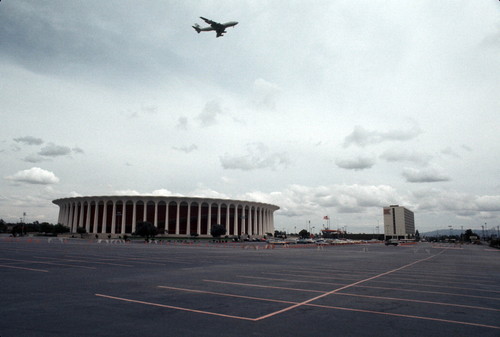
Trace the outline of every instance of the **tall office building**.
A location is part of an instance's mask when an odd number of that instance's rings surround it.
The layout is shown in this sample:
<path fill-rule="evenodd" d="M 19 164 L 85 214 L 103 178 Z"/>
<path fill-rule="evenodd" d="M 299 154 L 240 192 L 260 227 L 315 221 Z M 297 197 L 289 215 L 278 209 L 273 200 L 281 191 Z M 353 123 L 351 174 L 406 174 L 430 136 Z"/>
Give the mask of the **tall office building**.
<path fill-rule="evenodd" d="M 391 239 L 413 239 L 415 236 L 415 230 L 414 213 L 408 209 L 404 207 L 397 205 L 392 205 L 383 208 L 384 222 L 384 236 L 386 240 Z"/>

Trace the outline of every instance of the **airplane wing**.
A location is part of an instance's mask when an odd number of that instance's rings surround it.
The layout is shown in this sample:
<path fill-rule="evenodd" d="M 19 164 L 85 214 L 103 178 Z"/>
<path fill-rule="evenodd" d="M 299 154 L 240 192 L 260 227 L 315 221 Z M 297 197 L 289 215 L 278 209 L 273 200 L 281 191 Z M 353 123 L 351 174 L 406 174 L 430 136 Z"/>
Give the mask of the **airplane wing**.
<path fill-rule="evenodd" d="M 218 24 L 218 23 L 206 18 L 202 17 L 199 17 L 207 23 L 211 25 L 214 24 Z"/>

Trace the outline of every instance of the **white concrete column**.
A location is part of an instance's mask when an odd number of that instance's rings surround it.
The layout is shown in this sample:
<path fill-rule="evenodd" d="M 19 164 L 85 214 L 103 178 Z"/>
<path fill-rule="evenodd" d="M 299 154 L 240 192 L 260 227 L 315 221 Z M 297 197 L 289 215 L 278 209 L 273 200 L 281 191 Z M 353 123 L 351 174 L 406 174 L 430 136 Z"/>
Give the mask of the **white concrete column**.
<path fill-rule="evenodd" d="M 59 207 L 59 211 L 57 223 L 60 224 L 61 222 L 63 209 L 62 205 L 58 205 Z"/>
<path fill-rule="evenodd" d="M 262 207 L 260 207 L 259 212 L 259 225 L 260 231 L 262 234 L 263 236 L 266 232 L 265 231 L 265 229 L 263 221 L 263 211 Z"/>
<path fill-rule="evenodd" d="M 197 234 L 199 235 L 203 234 L 201 232 L 201 214 L 202 204 L 199 203 L 198 206 L 197 224 Z"/>
<path fill-rule="evenodd" d="M 89 200 L 87 203 L 87 208 L 85 224 L 85 228 L 87 233 L 90 233 L 90 227 L 91 209 L 91 204 Z"/>
<path fill-rule="evenodd" d="M 177 201 L 177 205 L 176 220 L 176 229 L 175 234 L 178 235 L 180 234 L 180 201 Z"/>
<path fill-rule="evenodd" d="M 62 204 L 58 207 L 60 207 L 58 220 L 58 224 L 63 224 L 64 215 L 65 209 L 65 204 Z"/>
<path fill-rule="evenodd" d="M 111 202 L 113 203 L 112 212 L 111 230 L 111 234 L 115 234 L 116 230 L 116 206 L 117 202 L 118 201 L 114 200 Z"/>
<path fill-rule="evenodd" d="M 73 219 L 73 204 L 71 201 L 69 211 L 68 224 L 68 228 L 69 226 L 71 233 L 73 230 L 72 231 Z"/>
<path fill-rule="evenodd" d="M 143 218 L 142 222 L 148 221 L 147 220 L 147 207 L 148 201 L 146 201 L 148 200 L 144 201 Z"/>
<path fill-rule="evenodd" d="M 209 205 L 208 215 L 207 224 L 207 233 L 205 234 L 210 235 L 212 223 L 211 220 L 211 215 L 212 205 L 210 202 Z"/>
<path fill-rule="evenodd" d="M 155 201 L 154 218 L 154 222 L 153 224 L 155 228 L 158 228 L 158 201 Z"/>
<path fill-rule="evenodd" d="M 80 227 L 84 227 L 84 222 L 83 224 L 84 218 L 84 202 L 82 202 L 80 203 L 79 218 L 77 228 Z"/>
<path fill-rule="evenodd" d="M 122 210 L 121 227 L 121 234 L 125 234 L 126 232 L 126 206 L 127 200 L 124 200 L 122 206 Z"/>
<path fill-rule="evenodd" d="M 244 234 L 248 234 L 249 230 L 247 229 L 247 225 L 246 212 L 245 205 L 242 205 L 241 228 L 241 232 Z"/>
<path fill-rule="evenodd" d="M 217 224 L 221 224 L 221 203 L 217 203 L 218 207 L 217 220 Z"/>
<path fill-rule="evenodd" d="M 226 214 L 225 219 L 226 217 L 226 222 L 225 227 L 226 225 L 226 231 L 227 235 L 231 235 L 230 230 L 230 206 L 228 203 L 226 206 Z"/>
<path fill-rule="evenodd" d="M 170 234 L 169 231 L 169 203 L 170 203 L 167 199 L 166 204 L 165 221 L 165 229 L 166 233 Z"/>
<path fill-rule="evenodd" d="M 252 235 L 253 235 L 254 231 L 253 230 L 253 224 L 252 209 L 251 205 L 248 205 L 248 214 L 247 225 L 249 233 L 247 234 Z"/>
<path fill-rule="evenodd" d="M 240 235 L 239 223 L 238 218 L 238 206 L 236 203 L 235 207 L 234 220 L 234 235 Z"/>
<path fill-rule="evenodd" d="M 134 199 L 133 202 L 132 219 L 132 233 L 135 233 L 136 229 L 137 221 L 136 222 L 137 210 L 136 208 L 138 200 L 136 199 Z"/>
<path fill-rule="evenodd" d="M 102 224 L 101 233 L 106 233 L 107 225 L 107 200 L 104 200 L 104 206 L 103 211 Z"/>
<path fill-rule="evenodd" d="M 95 203 L 94 216 L 93 233 L 97 234 L 98 232 L 98 217 L 99 211 L 98 213 L 99 207 L 99 200 L 96 200 Z"/>
<path fill-rule="evenodd" d="M 188 202 L 187 218 L 186 221 L 186 235 L 190 235 L 191 234 L 190 227 L 190 222 L 191 206 L 191 202 Z"/>

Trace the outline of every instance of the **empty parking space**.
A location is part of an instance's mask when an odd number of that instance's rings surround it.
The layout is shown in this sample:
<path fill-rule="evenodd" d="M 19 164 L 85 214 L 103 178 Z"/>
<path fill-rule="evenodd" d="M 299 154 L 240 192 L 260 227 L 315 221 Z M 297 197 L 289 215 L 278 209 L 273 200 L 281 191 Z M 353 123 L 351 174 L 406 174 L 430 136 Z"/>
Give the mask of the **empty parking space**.
<path fill-rule="evenodd" d="M 184 245 L 110 244 L 79 240 L 56 241 L 0 239 L 0 272 L 6 285 L 0 313 L 7 319 L 0 326 L 2 336 L 28 336 L 38 329 L 50 332 L 44 335 L 60 335 L 64 329 L 77 329 L 83 335 L 133 335 L 141 333 L 163 336 L 165 331 L 175 334 L 214 336 L 248 335 L 265 336 L 285 331 L 292 335 L 327 334 L 335 330 L 340 335 L 365 336 L 403 334 L 413 336 L 439 336 L 444 334 L 498 336 L 500 329 L 500 254 L 481 246 L 433 246 L 424 243 L 411 247 L 388 247 L 383 245 L 314 247 L 262 249 L 264 244 L 200 244 Z M 23 319 L 15 313 L 19 311 L 40 318 L 38 324 Z M 376 334 L 373 329 L 382 329 Z"/>

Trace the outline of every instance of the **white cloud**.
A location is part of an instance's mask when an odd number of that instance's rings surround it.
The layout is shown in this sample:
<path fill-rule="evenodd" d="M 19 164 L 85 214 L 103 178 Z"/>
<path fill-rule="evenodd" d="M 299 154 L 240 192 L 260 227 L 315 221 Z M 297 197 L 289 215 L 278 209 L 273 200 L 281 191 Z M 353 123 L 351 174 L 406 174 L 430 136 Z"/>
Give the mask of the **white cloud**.
<path fill-rule="evenodd" d="M 267 146 L 262 143 L 249 143 L 247 146 L 247 153 L 242 155 L 232 155 L 226 154 L 220 157 L 221 166 L 225 169 L 233 169 L 247 171 L 269 168 L 274 170 L 283 167 L 287 167 L 290 163 L 287 153 L 271 152 L 270 151 Z"/>
<path fill-rule="evenodd" d="M 371 168 L 375 163 L 375 159 L 370 157 L 369 157 L 357 156 L 359 157 L 351 158 L 339 158 L 335 160 L 336 165 L 341 168 L 346 169 L 351 169 L 357 171 Z"/>
<path fill-rule="evenodd" d="M 69 155 L 71 153 L 71 149 L 69 147 L 56 145 L 52 143 L 49 143 L 49 144 L 41 149 L 38 153 L 38 154 L 42 156 L 53 157 Z"/>
<path fill-rule="evenodd" d="M 405 168 L 402 173 L 403 177 L 405 177 L 407 182 L 416 183 L 439 182 L 448 181 L 452 179 L 444 173 L 441 169 L 433 168 L 423 169 Z"/>
<path fill-rule="evenodd" d="M 200 121 L 202 127 L 206 127 L 211 126 L 217 123 L 217 115 L 218 115 L 222 114 L 222 110 L 219 102 L 217 101 L 211 101 L 206 103 L 204 108 L 202 112 L 197 117 Z"/>
<path fill-rule="evenodd" d="M 23 143 L 27 145 L 39 145 L 43 144 L 43 140 L 41 138 L 37 138 L 32 136 L 24 136 L 26 137 L 22 137 L 14 138 L 14 141 L 19 143 Z"/>
<path fill-rule="evenodd" d="M 18 172 L 11 176 L 5 177 L 5 179 L 17 182 L 32 184 L 40 184 L 42 185 L 55 184 L 59 182 L 59 178 L 55 176 L 54 173 L 37 167 L 33 167 L 33 168 L 21 171 Z"/>
<path fill-rule="evenodd" d="M 360 126 L 355 126 L 353 132 L 346 137 L 344 141 L 344 147 L 348 147 L 351 145 L 355 145 L 363 147 L 388 141 L 407 141 L 415 138 L 422 132 L 418 127 L 414 127 L 410 129 L 406 130 L 393 130 L 381 132 L 382 131 L 373 131 L 367 130 Z"/>
<path fill-rule="evenodd" d="M 181 130 L 188 130 L 188 118 L 186 117 L 179 117 L 178 121 L 177 128 Z"/>
<path fill-rule="evenodd" d="M 42 156 L 36 154 L 33 154 L 26 156 L 23 160 L 27 162 L 34 163 L 36 163 L 48 160 L 48 159 Z"/>
<path fill-rule="evenodd" d="M 270 109 L 276 109 L 276 104 L 277 98 L 281 90 L 277 85 L 269 82 L 263 79 L 259 78 L 260 79 L 255 80 L 253 90 L 254 88 L 254 98 L 253 96 L 254 103 L 257 109 L 263 109 L 261 108 Z"/>
<path fill-rule="evenodd" d="M 381 154 L 379 157 L 389 162 L 410 162 L 424 166 L 429 164 L 429 162 L 433 159 L 432 155 L 425 153 L 417 152 L 405 149 L 394 149 L 390 148 L 392 149 L 388 149 Z"/>
<path fill-rule="evenodd" d="M 172 147 L 172 149 L 183 152 L 188 153 L 192 152 L 198 149 L 197 145 L 193 144 L 189 145 L 191 146 L 174 147 Z"/>
<path fill-rule="evenodd" d="M 152 193 L 152 195 L 157 196 L 168 196 L 175 195 L 172 192 L 166 189 L 157 189 L 159 190 L 154 190 Z"/>

